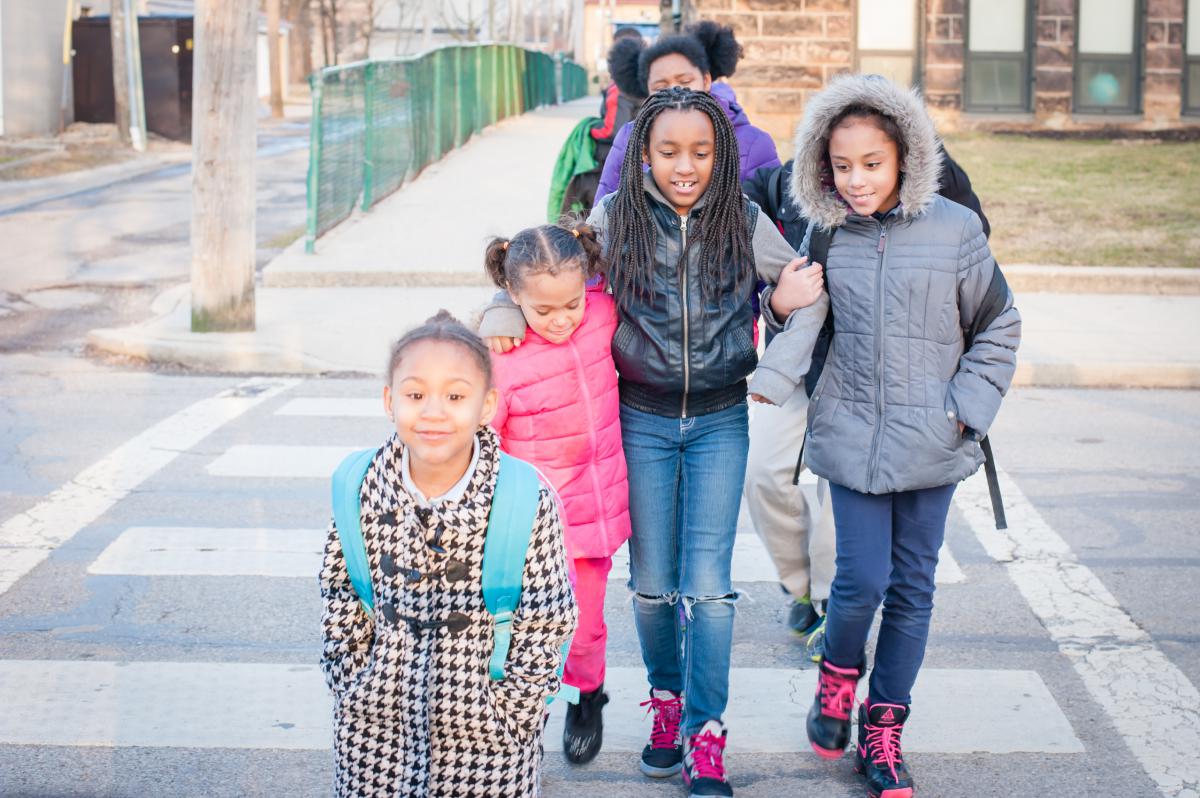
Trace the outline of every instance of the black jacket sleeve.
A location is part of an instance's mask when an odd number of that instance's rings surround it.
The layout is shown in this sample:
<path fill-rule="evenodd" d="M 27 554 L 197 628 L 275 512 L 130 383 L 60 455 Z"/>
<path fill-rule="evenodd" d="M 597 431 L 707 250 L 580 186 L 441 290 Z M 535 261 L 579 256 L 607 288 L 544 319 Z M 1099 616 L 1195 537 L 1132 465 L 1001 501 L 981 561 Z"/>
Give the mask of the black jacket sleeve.
<path fill-rule="evenodd" d="M 982 209 L 980 200 L 973 190 L 969 177 L 959 164 L 950 156 L 943 146 L 940 146 L 943 167 L 939 187 L 939 193 L 952 201 L 974 211 L 980 218 L 985 236 L 990 236 L 990 224 Z"/>

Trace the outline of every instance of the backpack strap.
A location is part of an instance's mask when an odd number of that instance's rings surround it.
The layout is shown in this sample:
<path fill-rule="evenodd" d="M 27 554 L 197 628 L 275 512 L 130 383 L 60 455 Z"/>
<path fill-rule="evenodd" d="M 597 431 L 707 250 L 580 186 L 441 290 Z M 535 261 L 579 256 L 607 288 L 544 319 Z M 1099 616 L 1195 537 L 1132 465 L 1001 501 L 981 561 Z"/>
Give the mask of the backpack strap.
<path fill-rule="evenodd" d="M 486 608 L 494 618 L 493 649 L 489 664 L 489 677 L 496 681 L 504 678 L 506 661 L 511 644 L 513 616 L 520 601 L 523 575 L 529 543 L 540 499 L 541 482 L 537 472 L 530 464 L 501 452 L 496 487 L 493 496 L 484 548 L 482 575 L 482 590 Z M 563 684 L 557 695 L 573 703 L 578 699 L 578 688 Z M 570 644 L 569 640 L 562 645 L 562 655 L 558 672 L 561 678 Z"/>
<path fill-rule="evenodd" d="M 1010 294 L 1010 289 L 998 265 L 995 264 L 991 280 L 973 320 L 964 330 L 964 349 L 969 350 L 978 334 L 985 330 L 1004 310 Z M 978 442 L 985 457 L 984 467 L 996 529 L 1001 530 L 1007 529 L 1006 515 L 1000 490 L 994 455 L 989 437 L 985 436 Z"/>
<path fill-rule="evenodd" d="M 368 561 L 361 526 L 361 486 L 378 449 L 363 449 L 352 453 L 345 458 L 334 472 L 332 480 L 332 499 L 334 520 L 351 584 L 368 616 L 373 618 L 373 592 Z"/>

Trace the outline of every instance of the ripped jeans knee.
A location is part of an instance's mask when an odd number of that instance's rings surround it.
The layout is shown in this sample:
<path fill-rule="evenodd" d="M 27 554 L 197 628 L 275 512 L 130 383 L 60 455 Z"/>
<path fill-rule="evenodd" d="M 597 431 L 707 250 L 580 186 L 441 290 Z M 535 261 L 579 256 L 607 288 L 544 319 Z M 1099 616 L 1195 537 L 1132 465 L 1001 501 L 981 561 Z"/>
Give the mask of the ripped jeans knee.
<path fill-rule="evenodd" d="M 680 596 L 678 592 L 674 591 L 664 594 L 652 595 L 634 591 L 633 596 L 633 601 L 644 606 L 665 605 L 674 606 L 679 602 Z"/>
<path fill-rule="evenodd" d="M 721 615 L 727 611 L 732 615 L 736 610 L 736 604 L 741 595 L 735 591 L 727 594 L 711 596 L 683 596 L 682 600 L 686 616 L 689 620 L 693 619 L 697 610 L 706 613 Z"/>

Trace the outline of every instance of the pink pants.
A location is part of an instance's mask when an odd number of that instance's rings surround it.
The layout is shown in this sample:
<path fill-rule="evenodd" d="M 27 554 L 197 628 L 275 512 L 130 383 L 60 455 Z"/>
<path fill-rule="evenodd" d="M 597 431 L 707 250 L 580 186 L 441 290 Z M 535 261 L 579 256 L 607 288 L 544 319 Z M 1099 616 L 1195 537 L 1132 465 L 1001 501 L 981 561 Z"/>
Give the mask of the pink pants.
<path fill-rule="evenodd" d="M 579 614 L 578 627 L 573 637 L 564 672 L 564 681 L 584 692 L 594 691 L 604 683 L 607 631 L 603 616 L 605 595 L 608 577 L 612 564 L 611 557 L 599 558 L 576 558 L 573 562 L 576 574 L 575 593 Z"/>

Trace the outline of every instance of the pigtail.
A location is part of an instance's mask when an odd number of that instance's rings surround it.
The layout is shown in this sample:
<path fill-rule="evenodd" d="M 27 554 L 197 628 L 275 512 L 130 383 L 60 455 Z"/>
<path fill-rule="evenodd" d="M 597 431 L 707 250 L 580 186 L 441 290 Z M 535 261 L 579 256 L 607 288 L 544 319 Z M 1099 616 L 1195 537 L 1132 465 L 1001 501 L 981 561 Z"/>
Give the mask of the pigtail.
<path fill-rule="evenodd" d="M 730 26 L 722 26 L 711 20 L 704 20 L 689 27 L 686 32 L 696 38 L 703 47 L 708 57 L 711 77 L 713 80 L 729 77 L 733 75 L 743 54 L 743 49 Z"/>
<path fill-rule="evenodd" d="M 589 280 L 596 275 L 606 273 L 606 263 L 603 256 L 603 248 L 600 242 L 598 231 L 593 227 L 584 223 L 578 223 L 570 228 L 583 250 L 586 258 L 585 277 Z"/>
<path fill-rule="evenodd" d="M 511 287 L 505 268 L 510 241 L 504 238 L 496 237 L 489 244 L 485 253 L 485 270 L 492 282 L 500 289 L 507 290 Z"/>
<path fill-rule="evenodd" d="M 642 39 L 625 38 L 615 42 L 608 53 L 607 64 L 609 74 L 621 93 L 633 98 L 642 99 L 647 95 L 646 84 L 638 81 L 638 60 L 645 44 Z"/>

